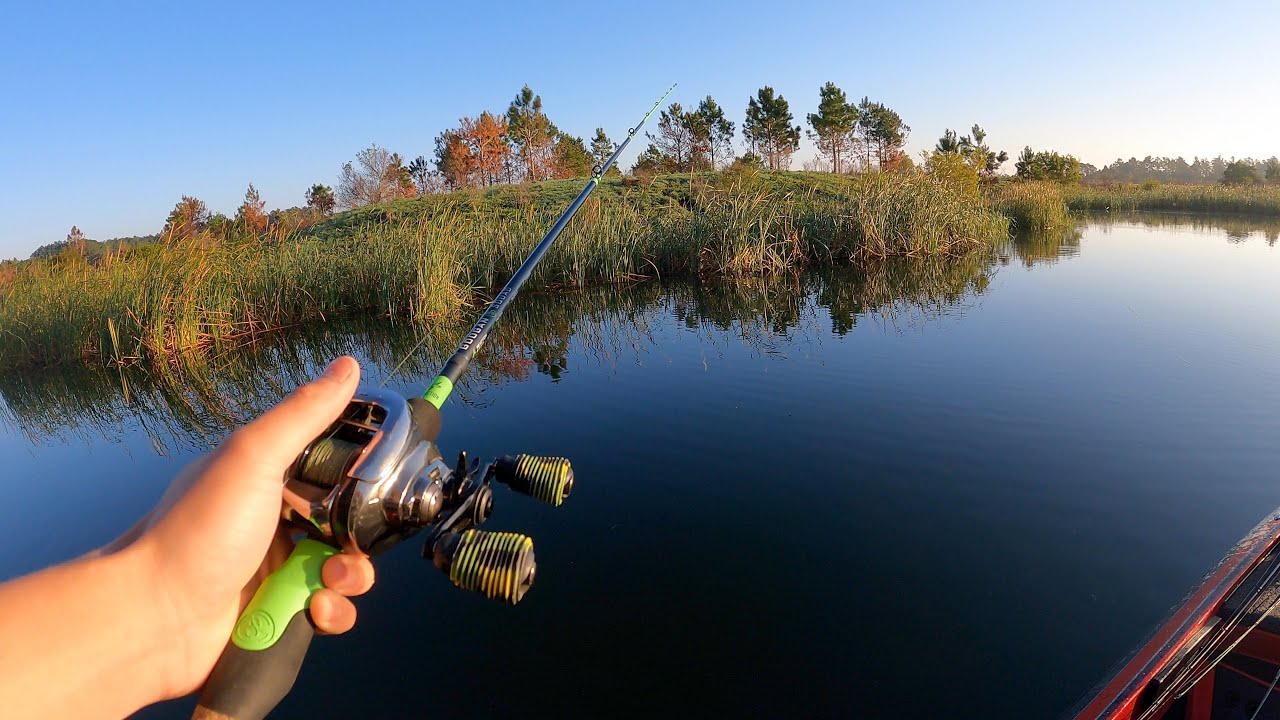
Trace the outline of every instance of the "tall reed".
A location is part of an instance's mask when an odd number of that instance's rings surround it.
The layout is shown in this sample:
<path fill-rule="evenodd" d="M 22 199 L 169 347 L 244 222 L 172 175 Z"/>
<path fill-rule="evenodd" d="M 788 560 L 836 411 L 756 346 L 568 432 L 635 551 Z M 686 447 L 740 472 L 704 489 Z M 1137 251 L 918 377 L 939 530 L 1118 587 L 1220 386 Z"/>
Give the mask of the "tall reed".
<path fill-rule="evenodd" d="M 990 205 L 1010 219 L 1014 229 L 1019 231 L 1042 232 L 1068 226 L 1072 223 L 1064 196 L 1063 185 L 1053 182 L 1003 182 L 987 190 L 985 194 Z"/>

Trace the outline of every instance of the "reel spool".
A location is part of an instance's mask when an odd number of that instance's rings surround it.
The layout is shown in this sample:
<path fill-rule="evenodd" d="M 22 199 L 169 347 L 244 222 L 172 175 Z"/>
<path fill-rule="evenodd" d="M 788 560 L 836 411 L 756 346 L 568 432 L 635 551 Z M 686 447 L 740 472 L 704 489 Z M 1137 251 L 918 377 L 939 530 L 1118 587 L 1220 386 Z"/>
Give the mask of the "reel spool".
<path fill-rule="evenodd" d="M 462 452 L 453 468 L 443 461 L 435 440 L 440 428 L 439 411 L 429 403 L 376 389 L 361 389 L 339 419 L 298 457 L 287 476 L 282 518 L 313 537 L 350 551 L 372 556 L 423 530 L 428 531 L 422 553 L 457 586 L 510 605 L 521 601 L 537 574 L 532 539 L 520 533 L 482 531 L 475 528 L 489 519 L 493 502 L 493 479 L 515 491 L 556 507 L 563 503 L 573 488 L 573 472 L 568 459 L 523 454 L 498 458 L 482 470 Z"/>

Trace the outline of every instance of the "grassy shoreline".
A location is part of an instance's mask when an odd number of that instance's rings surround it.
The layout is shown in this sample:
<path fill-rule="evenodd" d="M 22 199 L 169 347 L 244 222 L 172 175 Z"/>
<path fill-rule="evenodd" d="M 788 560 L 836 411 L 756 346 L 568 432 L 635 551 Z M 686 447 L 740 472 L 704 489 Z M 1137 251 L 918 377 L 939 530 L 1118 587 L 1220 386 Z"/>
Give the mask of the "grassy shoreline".
<path fill-rule="evenodd" d="M 216 242 L 202 235 L 178 243 L 153 246 L 92 265 L 69 258 L 28 262 L 0 288 L 0 369 L 17 369 L 76 361 L 111 364 L 150 363 L 182 364 L 186 354 L 232 344 L 271 330 L 329 316 L 365 313 L 429 323 L 456 314 L 507 279 L 581 185 L 580 179 L 430 196 L 357 209 L 278 242 Z M 650 183 L 606 179 L 548 254 L 529 287 L 579 287 L 681 275 L 724 276 L 768 274 L 812 264 L 860 263 L 884 258 L 962 255 L 1008 235 L 1008 220 L 954 186 L 924 175 L 843 177 L 812 173 L 708 174 L 659 177 Z"/>
<path fill-rule="evenodd" d="M 1264 216 L 1280 216 L 1280 185 L 1231 187 L 1219 185 L 1176 185 L 1154 183 L 1139 185 L 1090 186 L 1086 185 L 1070 186 L 1064 189 L 1064 201 L 1073 212 L 1121 212 L 1144 211 L 1200 212 L 1228 213 Z"/>
<path fill-rule="evenodd" d="M 371 315 L 419 323 L 455 320 L 504 282 L 581 187 L 579 179 L 433 195 L 360 208 L 281 239 L 216 240 L 206 233 L 175 243 L 145 246 L 92 264 L 73 256 L 6 264 L 0 279 L 0 369 L 11 370 L 69 363 L 185 365 L 193 353 L 216 351 L 278 329 L 335 316 Z M 1057 232 L 1073 223 L 1071 212 L 1167 210 L 1280 216 L 1280 188 L 1228 188 L 1204 186 L 1065 186 L 1041 182 L 999 182 L 977 194 L 924 174 L 841 176 L 819 173 L 705 173 L 659 176 L 648 182 L 607 178 L 546 257 L 530 284 L 531 290 L 639 282 L 653 277 L 765 275 L 810 265 L 864 264 L 884 259 L 960 256 L 1005 239 L 1009 232 Z"/>

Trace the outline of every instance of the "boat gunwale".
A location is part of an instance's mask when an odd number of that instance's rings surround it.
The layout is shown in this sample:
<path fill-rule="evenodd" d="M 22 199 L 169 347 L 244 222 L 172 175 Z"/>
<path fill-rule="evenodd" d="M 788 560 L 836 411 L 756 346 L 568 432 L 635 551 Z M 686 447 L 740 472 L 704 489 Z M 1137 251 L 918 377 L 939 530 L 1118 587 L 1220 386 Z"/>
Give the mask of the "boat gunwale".
<path fill-rule="evenodd" d="M 1066 717 L 1078 720 L 1123 720 L 1132 717 L 1132 712 L 1143 689 L 1195 634 L 1198 629 L 1214 615 L 1228 597 L 1252 572 L 1280 539 L 1280 507 L 1266 516 L 1238 541 L 1183 599 L 1126 658 L 1112 667 L 1103 680 L 1084 697 Z"/>

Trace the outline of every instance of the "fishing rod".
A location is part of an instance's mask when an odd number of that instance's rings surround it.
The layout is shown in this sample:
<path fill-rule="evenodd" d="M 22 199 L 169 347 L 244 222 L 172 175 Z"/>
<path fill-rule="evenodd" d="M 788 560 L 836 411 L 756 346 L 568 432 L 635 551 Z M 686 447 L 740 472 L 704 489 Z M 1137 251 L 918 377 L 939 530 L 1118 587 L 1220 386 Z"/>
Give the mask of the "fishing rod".
<path fill-rule="evenodd" d="M 677 85 L 673 84 L 645 115 L 635 127 L 629 129 L 628 134 L 602 166 L 593 167 L 593 174 L 587 184 L 516 271 L 468 333 L 424 394 L 424 398 L 438 409 L 442 407 L 470 361 L 486 340 L 490 331 L 552 244 L 640 129 Z"/>
<path fill-rule="evenodd" d="M 570 495 L 575 477 L 568 459 L 521 454 L 498 457 L 484 468 L 461 451 L 453 467 L 445 463 L 436 441 L 442 425 L 440 410 L 469 363 L 546 252 L 637 133 L 676 86 L 672 85 L 627 135 L 604 164 L 594 168 L 590 180 L 489 305 L 421 397 L 407 398 L 381 388 L 360 388 L 341 415 L 297 457 L 285 475 L 281 520 L 288 529 L 306 534 L 282 566 L 265 579 L 239 618 L 200 696 L 192 720 L 261 720 L 291 690 L 315 631 L 307 612 L 311 596 L 322 587 L 321 570 L 326 559 L 340 552 L 375 555 L 424 530 L 423 554 L 457 586 L 510 605 L 519 602 L 534 582 L 536 570 L 532 539 L 520 533 L 478 530 L 492 512 L 494 482 L 556 507 Z"/>

